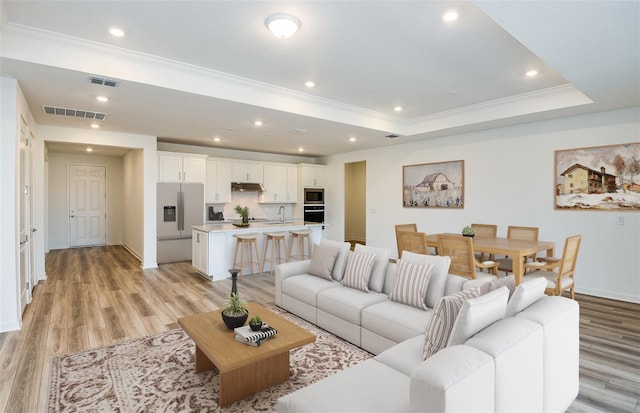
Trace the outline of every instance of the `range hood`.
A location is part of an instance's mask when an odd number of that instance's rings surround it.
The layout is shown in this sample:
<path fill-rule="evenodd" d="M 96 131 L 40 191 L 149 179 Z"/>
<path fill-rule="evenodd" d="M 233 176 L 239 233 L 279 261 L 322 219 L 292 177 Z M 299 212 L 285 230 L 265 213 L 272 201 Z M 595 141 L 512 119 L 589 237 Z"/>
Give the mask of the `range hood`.
<path fill-rule="evenodd" d="M 247 192 L 254 191 L 261 192 L 265 192 L 265 190 L 264 186 L 260 183 L 250 183 L 236 182 L 232 182 L 231 185 L 231 190 L 234 191 Z"/>

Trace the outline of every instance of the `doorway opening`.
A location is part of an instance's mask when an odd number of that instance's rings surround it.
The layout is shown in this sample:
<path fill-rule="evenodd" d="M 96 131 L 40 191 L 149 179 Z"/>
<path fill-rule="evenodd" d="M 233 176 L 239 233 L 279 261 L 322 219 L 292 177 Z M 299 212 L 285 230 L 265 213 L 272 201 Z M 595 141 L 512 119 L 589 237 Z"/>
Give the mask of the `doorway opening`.
<path fill-rule="evenodd" d="M 352 250 L 356 244 L 366 245 L 366 161 L 358 161 L 360 162 L 345 163 L 345 181 L 344 185 L 345 189 L 345 209 L 344 213 L 345 219 L 345 230 L 344 237 L 345 241 L 350 242 Z"/>

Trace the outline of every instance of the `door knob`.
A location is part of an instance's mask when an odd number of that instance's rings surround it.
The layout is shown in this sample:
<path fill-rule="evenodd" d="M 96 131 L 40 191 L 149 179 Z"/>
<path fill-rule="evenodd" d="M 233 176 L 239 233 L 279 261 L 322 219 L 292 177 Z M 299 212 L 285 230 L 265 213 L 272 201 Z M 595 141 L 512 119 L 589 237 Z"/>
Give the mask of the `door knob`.
<path fill-rule="evenodd" d="M 71 215 L 68 217 L 73 218 L 75 217 L 75 215 Z"/>

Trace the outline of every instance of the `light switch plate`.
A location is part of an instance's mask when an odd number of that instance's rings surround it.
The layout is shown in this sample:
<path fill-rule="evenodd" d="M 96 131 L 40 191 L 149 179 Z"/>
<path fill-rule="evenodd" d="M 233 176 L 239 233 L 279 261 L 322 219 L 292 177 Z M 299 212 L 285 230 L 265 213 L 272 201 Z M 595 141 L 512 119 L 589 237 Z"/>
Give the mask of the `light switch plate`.
<path fill-rule="evenodd" d="M 616 220 L 617 225 L 624 225 L 624 216 L 619 215 L 618 217 L 617 215 L 617 222 Z"/>

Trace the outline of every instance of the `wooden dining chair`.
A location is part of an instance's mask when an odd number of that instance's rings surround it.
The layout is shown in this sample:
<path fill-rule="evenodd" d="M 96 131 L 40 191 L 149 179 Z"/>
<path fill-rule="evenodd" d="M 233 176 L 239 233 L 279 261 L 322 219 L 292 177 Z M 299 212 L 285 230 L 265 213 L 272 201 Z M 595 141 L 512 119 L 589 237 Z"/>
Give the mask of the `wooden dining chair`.
<path fill-rule="evenodd" d="M 419 254 L 429 255 L 429 252 L 427 242 L 427 235 L 422 232 L 414 232 L 400 231 L 399 234 L 400 242 L 402 250 L 400 251 L 399 258 L 401 258 L 402 251 L 407 251 Z"/>
<path fill-rule="evenodd" d="M 581 235 L 577 235 L 566 238 L 562 255 L 560 258 L 548 257 L 538 257 L 536 262 L 526 263 L 525 268 L 533 271 L 523 276 L 523 282 L 531 279 L 544 277 L 547 281 L 547 286 L 545 293 L 549 295 L 561 295 L 567 288 L 570 292 L 571 299 L 575 299 L 574 292 L 575 283 L 574 276 L 577 259 L 582 237 Z"/>
<path fill-rule="evenodd" d="M 489 224 L 471 224 L 471 226 L 474 230 L 475 236 L 479 237 L 490 238 L 497 238 L 497 225 Z M 477 261 L 483 262 L 487 258 L 490 260 L 494 260 L 495 258 L 493 254 L 491 254 L 487 257 L 484 253 L 479 252 L 474 254 Z"/>
<path fill-rule="evenodd" d="M 417 232 L 417 224 L 413 223 L 414 224 L 401 224 L 395 225 L 395 229 L 396 239 L 397 244 L 398 258 L 401 258 L 402 248 L 401 240 L 399 236 L 400 231 L 401 232 Z"/>
<path fill-rule="evenodd" d="M 539 227 L 513 226 L 508 226 L 507 238 L 512 239 L 534 241 L 538 241 Z M 513 271 L 513 262 L 511 257 L 506 257 L 497 260 L 499 271 L 504 271 L 505 275 Z M 536 254 L 524 257 L 524 264 L 530 260 L 536 261 Z"/>
<path fill-rule="evenodd" d="M 474 255 L 473 238 L 459 235 L 439 234 L 437 238 L 438 240 L 438 255 L 443 256 L 449 256 L 451 260 L 449 269 L 449 273 L 469 278 L 490 281 L 498 277 L 497 263 L 493 261 L 487 261 L 481 262 L 477 261 Z M 476 271 L 477 268 L 490 270 L 492 274 Z"/>

